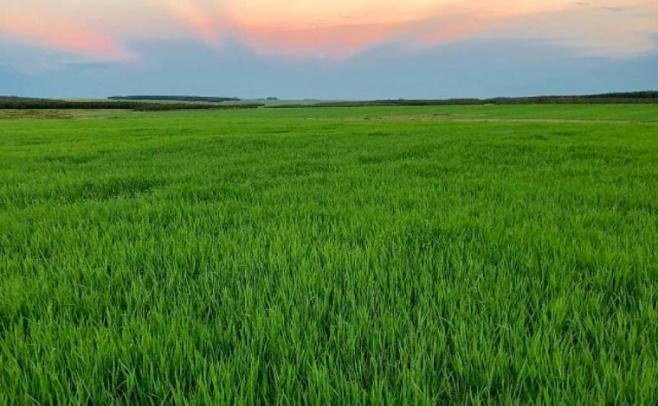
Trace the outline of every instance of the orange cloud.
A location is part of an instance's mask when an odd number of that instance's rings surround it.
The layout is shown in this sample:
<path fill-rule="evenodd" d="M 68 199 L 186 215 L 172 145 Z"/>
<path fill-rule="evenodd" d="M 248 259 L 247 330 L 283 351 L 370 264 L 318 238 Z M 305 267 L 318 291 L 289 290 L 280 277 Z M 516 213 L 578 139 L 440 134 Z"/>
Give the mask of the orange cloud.
<path fill-rule="evenodd" d="M 200 39 L 209 44 L 216 45 L 220 43 L 221 38 L 219 18 L 216 14 L 209 10 L 194 2 L 183 2 L 179 0 L 167 2 L 169 10 L 183 23 L 183 25 L 193 33 Z"/>
<path fill-rule="evenodd" d="M 379 24 L 330 26 L 311 29 L 293 29 L 289 30 L 265 26 L 240 26 L 236 28 L 240 36 L 259 52 L 268 53 L 274 52 L 279 53 L 341 57 L 348 57 L 361 50 L 373 44 L 382 42 L 394 36 L 396 32 L 402 31 L 407 25 L 402 23 L 392 23 L 386 24 Z"/>
<path fill-rule="evenodd" d="M 557 0 L 549 3 L 541 1 L 532 2 L 516 0 L 512 0 L 493 2 L 492 1 L 472 1 L 468 4 L 454 3 L 444 7 L 436 7 L 428 17 L 413 28 L 417 38 L 422 44 L 429 45 L 475 36 L 504 26 L 513 20 L 527 18 L 534 15 L 540 15 L 558 10 L 562 10 L 570 8 L 570 2 Z"/>
<path fill-rule="evenodd" d="M 510 18 L 504 24 L 488 35 L 492 38 L 514 38 L 543 39 L 559 45 L 577 49 L 584 54 L 604 56 L 622 56 L 635 55 L 655 49 L 655 36 L 658 32 L 658 3 L 645 1 L 602 0 L 595 4 L 579 3 L 567 9 L 554 10 L 518 18 Z"/>
<path fill-rule="evenodd" d="M 451 0 L 408 0 L 401 4 L 396 0 L 335 0 L 324 2 L 304 0 L 287 0 L 284 5 L 280 2 L 268 0 L 242 0 L 225 3 L 224 11 L 228 19 L 242 25 L 274 28 L 278 30 L 297 30 L 318 29 L 330 27 L 360 25 L 394 24 L 422 19 L 438 5 L 449 4 Z"/>
<path fill-rule="evenodd" d="M 486 0 L 459 1 L 451 0 L 408 0 L 402 5 L 399 1 L 383 0 L 335 0 L 331 2 L 321 3 L 305 0 L 288 0 L 283 8 L 280 3 L 269 0 L 242 0 L 226 3 L 223 10 L 226 28 L 244 39 L 260 52 L 268 52 L 316 54 L 338 57 L 346 57 L 372 46 L 392 39 L 403 38 L 413 43 L 435 44 L 460 38 L 487 30 L 503 21 L 512 17 L 534 14 L 563 9 L 571 4 L 571 0 L 537 1 L 508 0 L 493 2 Z"/>
<path fill-rule="evenodd" d="M 384 0 L 335 0 L 323 3 L 300 0 L 289 0 L 283 8 L 275 2 L 266 0 L 245 0 L 227 4 L 225 8 L 226 17 L 236 34 L 254 47 L 258 52 L 314 55 L 336 57 L 348 57 L 375 44 L 387 41 L 406 31 L 409 27 L 422 20 L 433 4 L 446 2 L 443 0 L 410 0 L 402 7 L 398 1 Z"/>

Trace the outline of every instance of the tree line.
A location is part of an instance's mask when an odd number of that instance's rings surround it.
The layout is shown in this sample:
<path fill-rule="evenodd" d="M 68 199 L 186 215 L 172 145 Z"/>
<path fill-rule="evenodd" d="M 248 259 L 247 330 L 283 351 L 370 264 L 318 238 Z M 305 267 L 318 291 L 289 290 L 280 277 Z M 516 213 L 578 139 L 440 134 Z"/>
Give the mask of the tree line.
<path fill-rule="evenodd" d="M 173 103 L 164 103 L 137 101 L 124 101 L 102 100 L 80 101 L 73 101 L 50 99 L 27 98 L 8 96 L 0 96 L 0 109 L 99 109 L 122 110 L 149 111 L 160 111 L 200 109 L 244 109 L 261 107 L 264 104 L 244 104 L 226 105 L 206 103 L 191 103 L 187 102 Z"/>

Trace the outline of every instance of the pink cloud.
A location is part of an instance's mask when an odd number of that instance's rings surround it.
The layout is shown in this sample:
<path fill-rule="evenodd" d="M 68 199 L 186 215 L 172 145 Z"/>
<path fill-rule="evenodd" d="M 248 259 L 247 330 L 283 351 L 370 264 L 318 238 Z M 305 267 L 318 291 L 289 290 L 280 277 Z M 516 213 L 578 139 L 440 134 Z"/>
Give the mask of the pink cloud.
<path fill-rule="evenodd" d="M 130 51 L 122 44 L 129 40 L 157 39 L 190 36 L 213 46 L 219 46 L 224 38 L 237 37 L 258 52 L 307 56 L 348 57 L 368 48 L 390 41 L 406 44 L 411 47 L 432 45 L 471 37 L 539 39 L 586 49 L 599 49 L 603 53 L 625 51 L 630 53 L 642 51 L 654 45 L 650 36 L 658 33 L 658 6 L 655 0 L 599 0 L 589 3 L 564 0 L 407 0 L 403 4 L 396 0 L 152 0 L 95 0 L 91 2 L 70 0 L 2 0 L 3 4 L 0 14 L 0 35 L 6 35 L 98 59 L 125 59 L 131 56 Z M 629 10 L 633 12 L 613 12 L 608 10 Z"/>
<path fill-rule="evenodd" d="M 97 59 L 111 60 L 132 58 L 131 53 L 116 40 L 100 31 L 92 27 L 73 20 L 34 10 L 18 13 L 7 10 L 0 16 L 0 34 L 10 35 L 21 39 L 64 51 L 71 52 Z"/>

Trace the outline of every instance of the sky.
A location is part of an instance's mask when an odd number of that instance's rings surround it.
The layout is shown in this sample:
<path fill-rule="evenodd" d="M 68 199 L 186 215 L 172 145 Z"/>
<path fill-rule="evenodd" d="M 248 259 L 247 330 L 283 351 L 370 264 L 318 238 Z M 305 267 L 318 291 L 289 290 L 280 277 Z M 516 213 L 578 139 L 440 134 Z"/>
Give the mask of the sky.
<path fill-rule="evenodd" d="M 658 89 L 658 0 L 627 0 L 285 0 L 0 0 L 0 94 L 52 97 L 101 97 L 131 94 L 180 94 L 218 96 L 334 99 L 486 97 L 590 93 Z"/>

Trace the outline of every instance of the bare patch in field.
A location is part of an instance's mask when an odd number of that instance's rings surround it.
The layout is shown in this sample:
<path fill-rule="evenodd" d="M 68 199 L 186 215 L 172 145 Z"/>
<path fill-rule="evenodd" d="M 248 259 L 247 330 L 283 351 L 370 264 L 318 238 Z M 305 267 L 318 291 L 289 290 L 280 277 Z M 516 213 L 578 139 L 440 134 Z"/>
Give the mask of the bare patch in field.
<path fill-rule="evenodd" d="M 123 110 L 75 110 L 37 109 L 6 109 L 8 110 L 0 109 L 0 120 L 15 120 L 28 119 L 32 120 L 37 119 L 41 119 L 45 120 L 54 119 L 62 120 L 69 119 L 105 118 L 117 118 L 127 112 Z"/>

